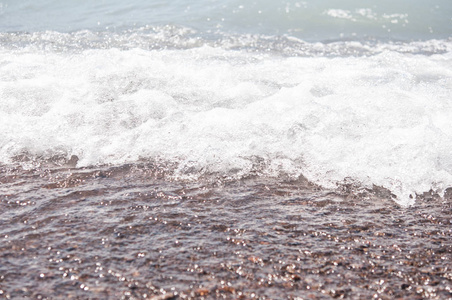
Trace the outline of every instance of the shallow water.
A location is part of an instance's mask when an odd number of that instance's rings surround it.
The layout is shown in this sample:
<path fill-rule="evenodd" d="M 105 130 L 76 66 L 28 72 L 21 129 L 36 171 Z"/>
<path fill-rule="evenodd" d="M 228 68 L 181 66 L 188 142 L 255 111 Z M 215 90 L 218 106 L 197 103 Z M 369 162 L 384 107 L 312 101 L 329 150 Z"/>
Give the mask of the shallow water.
<path fill-rule="evenodd" d="M 168 172 L 155 164 L 134 164 L 115 167 L 89 168 L 38 168 L 31 170 L 1 166 L 0 258 L 0 292 L 2 297 L 48 299 L 56 297 L 78 298 L 151 299 L 242 299 L 378 298 L 443 299 L 451 297 L 452 265 L 452 198 L 448 192 L 445 198 L 424 194 L 414 206 L 404 209 L 391 200 L 390 192 L 381 188 L 366 190 L 351 186 L 329 191 L 313 185 L 301 177 L 297 180 L 254 177 L 238 180 L 222 180 L 218 178 L 207 178 L 193 182 L 173 181 L 168 179 Z"/>

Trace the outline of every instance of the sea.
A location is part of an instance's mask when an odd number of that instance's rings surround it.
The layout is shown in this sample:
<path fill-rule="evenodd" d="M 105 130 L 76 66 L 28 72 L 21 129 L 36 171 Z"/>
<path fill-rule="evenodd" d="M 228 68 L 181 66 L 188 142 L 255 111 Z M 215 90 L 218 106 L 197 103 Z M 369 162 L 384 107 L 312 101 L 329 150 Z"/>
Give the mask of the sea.
<path fill-rule="evenodd" d="M 129 0 L 0 0 L 0 298 L 11 299 L 358 299 L 452 299 L 452 2 L 448 0 L 302 0 Z"/>

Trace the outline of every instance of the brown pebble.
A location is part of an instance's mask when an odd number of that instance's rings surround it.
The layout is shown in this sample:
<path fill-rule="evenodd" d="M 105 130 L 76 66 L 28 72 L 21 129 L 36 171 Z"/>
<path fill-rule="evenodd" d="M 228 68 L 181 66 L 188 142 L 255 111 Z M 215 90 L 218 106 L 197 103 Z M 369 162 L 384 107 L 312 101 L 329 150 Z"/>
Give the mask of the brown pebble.
<path fill-rule="evenodd" d="M 205 289 L 201 288 L 195 291 L 196 295 L 200 296 L 204 296 L 208 295 L 210 291 L 207 289 Z"/>
<path fill-rule="evenodd" d="M 219 291 L 221 291 L 231 293 L 235 293 L 235 289 L 229 286 L 225 286 L 219 289 Z"/>

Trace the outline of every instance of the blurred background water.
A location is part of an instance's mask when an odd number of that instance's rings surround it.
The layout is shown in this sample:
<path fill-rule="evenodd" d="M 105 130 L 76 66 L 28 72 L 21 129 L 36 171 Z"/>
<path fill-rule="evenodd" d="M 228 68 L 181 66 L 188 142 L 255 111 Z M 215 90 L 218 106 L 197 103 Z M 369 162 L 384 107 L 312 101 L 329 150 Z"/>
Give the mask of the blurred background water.
<path fill-rule="evenodd" d="M 290 35 L 309 41 L 321 41 L 345 38 L 350 39 L 375 38 L 380 39 L 411 40 L 441 39 L 450 37 L 452 26 L 452 6 L 449 0 L 438 0 L 426 1 L 418 0 L 374 1 L 370 0 L 360 1 L 356 0 L 338 1 L 329 0 L 313 1 L 273 1 L 269 0 L 251 1 L 229 0 L 196 0 L 152 1 L 139 0 L 125 1 L 114 0 L 84 1 L 71 0 L 67 1 L 48 0 L 30 1 L 1 0 L 0 5 L 0 31 L 8 32 L 54 30 L 62 32 L 71 32 L 84 29 L 97 31 L 110 30 L 121 30 L 150 25 L 175 25 L 189 27 L 203 33 L 222 32 L 274 35 Z"/>

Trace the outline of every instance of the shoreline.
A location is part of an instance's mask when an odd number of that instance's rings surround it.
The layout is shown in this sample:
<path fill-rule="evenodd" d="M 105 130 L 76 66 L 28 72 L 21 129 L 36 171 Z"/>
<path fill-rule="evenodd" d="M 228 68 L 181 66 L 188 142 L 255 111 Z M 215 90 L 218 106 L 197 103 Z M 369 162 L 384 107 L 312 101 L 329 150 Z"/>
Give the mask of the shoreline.
<path fill-rule="evenodd" d="M 142 170 L 129 171 L 122 174 L 91 172 L 66 174 L 60 170 L 43 176 L 24 174 L 0 181 L 23 192 L 12 194 L 1 191 L 1 234 L 3 241 L 0 251 L 0 289 L 4 298 L 35 298 L 46 299 L 61 298 L 186 299 L 242 299 L 379 298 L 442 299 L 451 297 L 452 264 L 450 260 L 452 251 L 452 199 L 424 195 L 423 200 L 408 208 L 400 207 L 390 200 L 371 193 L 337 192 L 320 189 L 304 181 L 272 181 L 258 179 L 230 182 L 222 185 L 172 182 L 154 177 Z"/>

